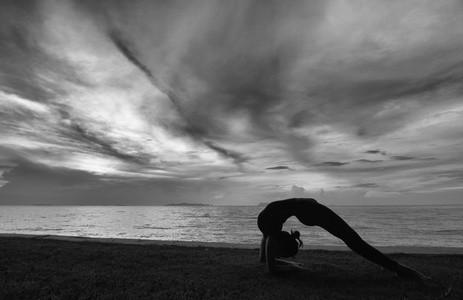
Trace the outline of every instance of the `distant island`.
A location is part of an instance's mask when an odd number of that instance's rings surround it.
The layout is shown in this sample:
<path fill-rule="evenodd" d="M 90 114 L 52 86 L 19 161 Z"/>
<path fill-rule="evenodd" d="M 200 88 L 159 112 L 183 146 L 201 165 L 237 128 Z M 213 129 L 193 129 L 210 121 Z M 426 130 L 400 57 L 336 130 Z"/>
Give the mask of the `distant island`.
<path fill-rule="evenodd" d="M 164 206 L 214 206 L 210 204 L 197 203 L 171 203 Z"/>
<path fill-rule="evenodd" d="M 268 202 L 262 202 L 257 205 L 258 206 L 266 206 L 270 203 Z"/>

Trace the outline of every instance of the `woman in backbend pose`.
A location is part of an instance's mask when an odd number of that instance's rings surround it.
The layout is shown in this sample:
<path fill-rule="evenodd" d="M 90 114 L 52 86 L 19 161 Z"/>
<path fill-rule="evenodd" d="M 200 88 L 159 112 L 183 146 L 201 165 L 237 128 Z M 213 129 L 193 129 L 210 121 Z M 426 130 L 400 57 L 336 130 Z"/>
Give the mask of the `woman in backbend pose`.
<path fill-rule="evenodd" d="M 401 277 L 407 277 L 421 280 L 425 280 L 430 278 L 411 268 L 401 264 L 391 259 L 367 243 L 339 216 L 327 207 L 318 203 L 315 199 L 301 198 L 290 199 L 277 201 L 268 204 L 264 210 L 258 215 L 258 226 L 263 234 L 260 250 L 260 261 L 266 263 L 268 268 L 269 272 L 273 274 L 292 270 L 305 269 L 297 264 L 290 262 L 279 260 L 280 257 L 292 257 L 298 252 L 298 248 L 302 246 L 302 242 L 299 238 L 300 235 L 298 231 L 289 233 L 282 230 L 283 224 L 289 217 L 294 216 L 302 223 L 308 226 L 320 226 L 330 233 L 344 241 L 349 248 L 365 258 L 395 273 Z"/>

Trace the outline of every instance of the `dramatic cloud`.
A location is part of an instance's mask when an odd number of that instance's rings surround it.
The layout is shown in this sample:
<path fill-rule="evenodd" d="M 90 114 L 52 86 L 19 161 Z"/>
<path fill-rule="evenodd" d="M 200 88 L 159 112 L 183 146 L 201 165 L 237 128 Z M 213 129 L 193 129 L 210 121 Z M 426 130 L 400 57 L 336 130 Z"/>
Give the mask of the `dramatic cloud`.
<path fill-rule="evenodd" d="M 301 1 L 206 0 L 134 1 L 9 0 L 0 2 L 0 173 L 0 199 L 34 202 L 34 195 L 53 196 L 58 203 L 157 203 L 193 201 L 236 204 L 255 203 L 296 195 L 335 199 L 334 203 L 351 203 L 356 196 L 362 201 L 395 197 L 416 202 L 415 194 L 434 196 L 440 192 L 458 196 L 448 202 L 461 203 L 463 163 L 460 149 L 463 145 L 463 6 L 460 1 Z"/>

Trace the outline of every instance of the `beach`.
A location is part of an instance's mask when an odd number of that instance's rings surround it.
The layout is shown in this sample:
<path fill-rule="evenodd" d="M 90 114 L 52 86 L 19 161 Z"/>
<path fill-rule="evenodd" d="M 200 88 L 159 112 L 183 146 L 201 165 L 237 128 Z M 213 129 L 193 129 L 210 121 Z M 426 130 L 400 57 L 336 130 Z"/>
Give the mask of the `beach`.
<path fill-rule="evenodd" d="M 257 244 L 242 244 L 160 241 L 129 239 L 102 239 L 45 235 L 22 235 L 10 234 L 0 236 L 0 299 L 222 299 L 463 299 L 463 255 L 461 249 L 434 248 L 430 249 L 413 247 L 380 249 L 399 262 L 412 267 L 432 277 L 431 281 L 423 283 L 402 279 L 366 260 L 346 248 L 332 247 L 317 249 L 307 247 L 292 259 L 312 270 L 308 272 L 300 272 L 279 276 L 271 276 L 266 270 L 265 264 L 259 263 Z"/>

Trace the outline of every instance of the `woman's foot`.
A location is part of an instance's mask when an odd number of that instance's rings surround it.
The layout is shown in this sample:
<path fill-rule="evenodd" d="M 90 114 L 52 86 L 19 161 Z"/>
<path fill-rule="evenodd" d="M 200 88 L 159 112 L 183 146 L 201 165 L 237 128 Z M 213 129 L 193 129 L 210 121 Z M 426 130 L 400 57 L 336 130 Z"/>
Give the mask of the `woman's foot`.
<path fill-rule="evenodd" d="M 420 281 L 426 281 L 431 279 L 431 277 L 429 277 L 407 266 L 400 264 L 399 263 L 398 269 L 396 273 L 398 277 L 412 279 Z"/>

